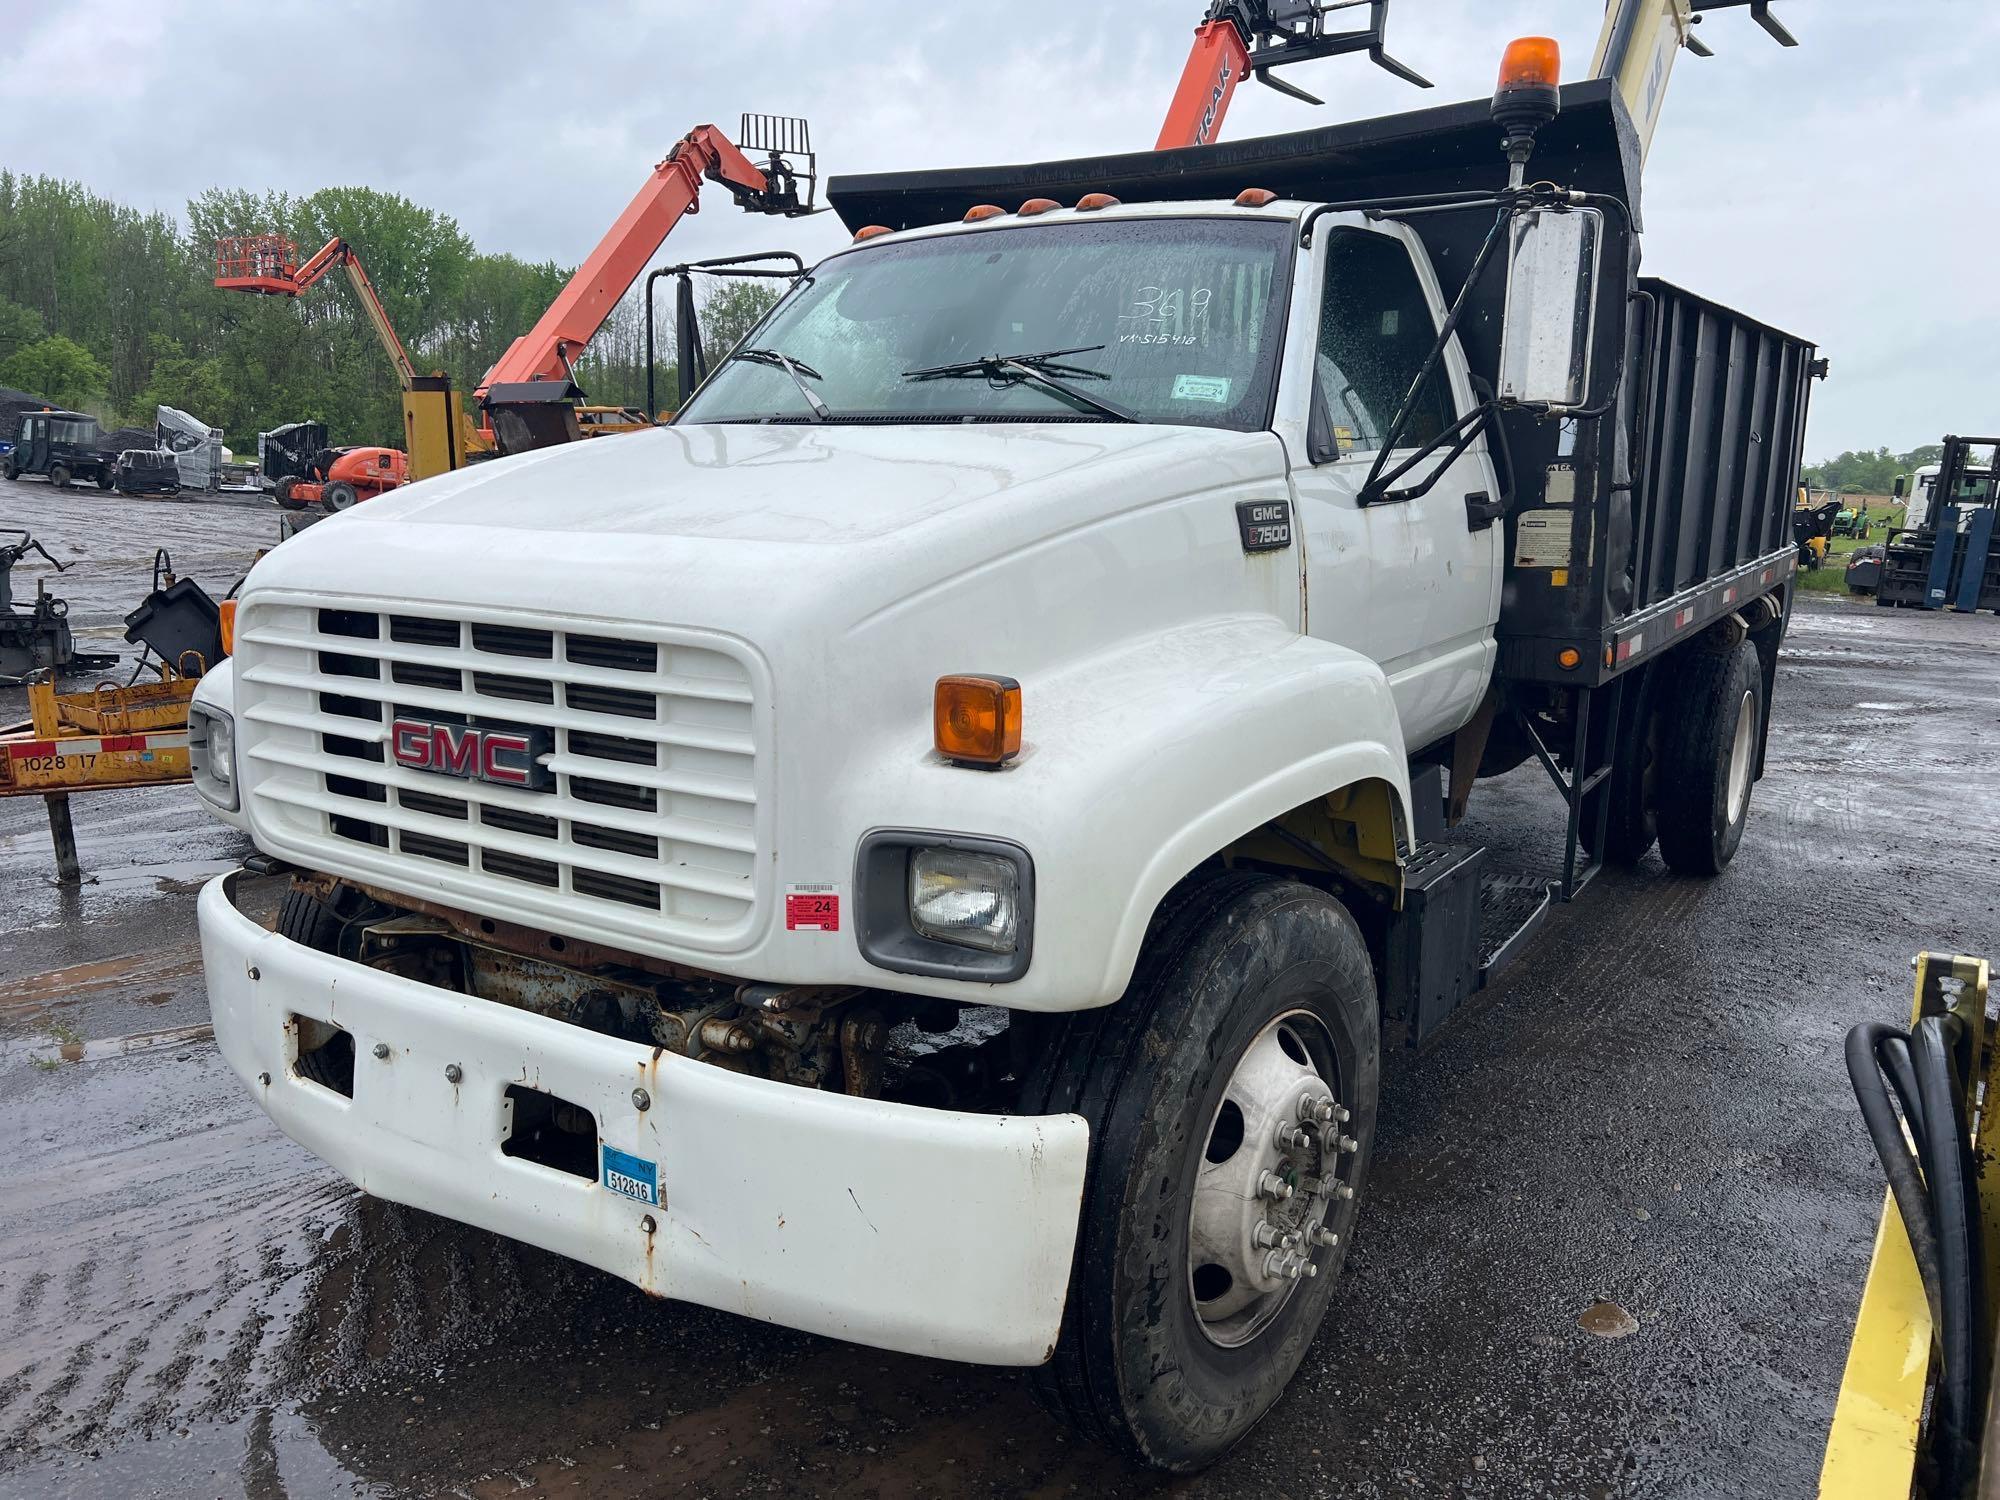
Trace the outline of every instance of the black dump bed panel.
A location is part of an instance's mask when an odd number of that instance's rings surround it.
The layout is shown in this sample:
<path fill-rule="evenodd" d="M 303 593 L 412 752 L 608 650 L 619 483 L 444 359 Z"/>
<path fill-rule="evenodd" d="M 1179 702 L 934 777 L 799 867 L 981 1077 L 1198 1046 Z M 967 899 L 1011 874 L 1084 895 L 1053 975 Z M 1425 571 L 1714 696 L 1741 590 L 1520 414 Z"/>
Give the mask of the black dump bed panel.
<path fill-rule="evenodd" d="M 1527 475 L 1508 531 L 1514 569 L 1501 617 L 1502 667 L 1511 676 L 1567 681 L 1586 671 L 1595 681 L 1652 656 L 1790 577 L 1795 563 L 1790 524 L 1801 460 L 1815 346 L 1659 279 L 1641 277 L 1628 324 L 1626 363 L 1617 404 L 1618 432 L 1599 443 L 1607 462 L 1630 482 L 1605 486 L 1588 531 L 1563 517 L 1576 539 L 1573 567 L 1558 571 L 1536 554 L 1535 531 L 1559 496 Z M 1589 666 L 1568 672 L 1559 666 L 1561 651 L 1574 647 Z"/>
<path fill-rule="evenodd" d="M 1652 606 L 1724 572 L 1788 548 L 1804 437 L 1809 371 L 1815 347 L 1660 280 L 1642 279 L 1656 316 L 1640 325 L 1646 353 L 1639 432 L 1634 542 L 1628 570 L 1629 595 L 1619 588 L 1614 558 L 1614 602 L 1620 614 Z"/>
<path fill-rule="evenodd" d="M 1568 684 L 1597 682 L 1654 653 L 1711 617 L 1781 585 L 1789 575 L 1789 510 L 1797 476 L 1813 346 L 1665 283 L 1636 279 L 1640 153 L 1622 100 L 1609 80 L 1564 85 L 1559 117 L 1539 134 L 1529 175 L 1616 201 L 1606 218 L 1591 387 L 1594 401 L 1617 395 L 1604 416 L 1560 425 L 1520 411 L 1503 414 L 1493 448 L 1510 501 L 1506 533 L 1510 565 L 1500 629 L 1504 673 Z M 827 195 L 847 225 L 904 228 L 954 221 L 980 202 L 1012 210 L 1032 196 L 1072 203 L 1085 192 L 1106 191 L 1130 202 L 1230 198 L 1252 185 L 1307 202 L 1499 190 L 1507 172 L 1486 101 L 1473 101 L 1291 134 L 1191 148 L 1006 166 L 835 177 Z M 1487 206 L 1407 218 L 1426 246 L 1447 301 L 1457 296 L 1495 213 Z M 1495 370 L 1504 304 L 1504 267 L 1492 265 L 1472 293 L 1458 335 L 1476 376 Z M 1657 617 L 1684 623 L 1649 630 Z M 1573 647 L 1577 666 L 1560 665 Z"/>

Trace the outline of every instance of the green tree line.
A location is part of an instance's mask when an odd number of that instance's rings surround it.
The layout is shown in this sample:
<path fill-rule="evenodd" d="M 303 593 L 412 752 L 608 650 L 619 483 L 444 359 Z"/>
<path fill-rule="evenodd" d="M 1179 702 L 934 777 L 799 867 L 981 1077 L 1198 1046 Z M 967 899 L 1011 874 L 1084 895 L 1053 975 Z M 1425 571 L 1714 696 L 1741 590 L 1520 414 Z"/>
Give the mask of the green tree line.
<path fill-rule="evenodd" d="M 0 384 L 95 414 L 109 423 L 151 427 L 155 405 L 174 405 L 225 431 L 233 447 L 250 452 L 257 433 L 294 420 L 325 421 L 335 443 L 396 444 L 401 435 L 399 391 L 392 368 L 345 277 L 334 273 L 300 298 L 255 296 L 213 287 L 218 241 L 274 231 L 296 242 L 301 259 L 337 234 L 353 245 L 418 370 L 443 370 L 467 393 L 514 339 L 528 331 L 571 275 L 568 267 L 480 251 L 452 217 L 394 194 L 348 186 L 305 194 L 212 189 L 188 203 L 184 217 L 140 212 L 65 180 L 0 171 Z M 620 305 L 578 365 L 577 376 L 591 401 L 614 405 L 644 404 L 644 310 L 637 290 Z M 712 285 L 704 299 L 704 345 L 726 351 L 774 299 L 765 284 Z M 675 400 L 671 294 L 656 298 L 656 388 L 662 406 Z"/>
<path fill-rule="evenodd" d="M 1927 444 L 1903 454 L 1893 454 L 1884 446 L 1873 452 L 1850 450 L 1819 464 L 1806 466 L 1802 472 L 1802 481 L 1814 488 L 1844 493 L 1891 494 L 1896 477 L 1910 473 L 1920 465 L 1937 462 L 1942 454 L 1942 444 Z"/>

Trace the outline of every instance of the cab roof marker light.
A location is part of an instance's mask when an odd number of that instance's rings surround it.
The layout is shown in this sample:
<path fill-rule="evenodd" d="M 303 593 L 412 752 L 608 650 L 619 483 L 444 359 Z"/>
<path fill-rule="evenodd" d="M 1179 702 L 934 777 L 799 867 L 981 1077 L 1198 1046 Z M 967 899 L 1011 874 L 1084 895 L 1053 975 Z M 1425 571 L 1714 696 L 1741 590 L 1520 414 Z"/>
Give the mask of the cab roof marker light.
<path fill-rule="evenodd" d="M 1038 197 L 1025 201 L 1017 212 L 1021 217 L 1029 217 L 1060 209 L 1062 205 L 1056 200 L 1043 197 Z"/>

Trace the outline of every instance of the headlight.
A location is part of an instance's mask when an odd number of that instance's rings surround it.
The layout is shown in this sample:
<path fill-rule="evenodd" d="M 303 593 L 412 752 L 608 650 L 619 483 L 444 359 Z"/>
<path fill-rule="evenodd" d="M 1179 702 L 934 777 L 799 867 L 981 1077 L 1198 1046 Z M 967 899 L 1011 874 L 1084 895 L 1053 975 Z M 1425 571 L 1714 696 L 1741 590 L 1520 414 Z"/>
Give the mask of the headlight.
<path fill-rule="evenodd" d="M 875 829 L 862 836 L 855 867 L 855 933 L 863 957 L 872 964 L 898 973 L 999 984 L 1018 980 L 1029 970 L 1034 944 L 1036 890 L 1033 860 L 1025 848 L 1008 840 L 939 830 Z"/>
<path fill-rule="evenodd" d="M 231 812 L 238 808 L 238 795 L 234 780 L 233 722 L 229 717 L 197 704 L 191 704 L 188 713 L 188 731 L 191 778 L 198 792 L 212 802 Z"/>
<path fill-rule="evenodd" d="M 912 922 L 917 931 L 931 938 L 1000 953 L 1011 953 L 1017 945 L 1019 918 L 1019 878 L 1016 863 L 1000 856 L 948 848 L 929 848 L 914 850 L 910 862 L 910 908 Z"/>

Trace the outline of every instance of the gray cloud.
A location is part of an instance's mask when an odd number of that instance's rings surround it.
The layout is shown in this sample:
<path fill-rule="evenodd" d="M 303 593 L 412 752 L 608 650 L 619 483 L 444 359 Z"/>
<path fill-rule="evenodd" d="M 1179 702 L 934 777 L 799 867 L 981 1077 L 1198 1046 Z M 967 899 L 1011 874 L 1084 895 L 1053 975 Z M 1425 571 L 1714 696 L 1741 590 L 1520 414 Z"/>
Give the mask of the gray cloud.
<path fill-rule="evenodd" d="M 18 171 L 65 176 L 140 207 L 173 211 L 209 185 L 292 189 L 356 183 L 395 191 L 454 215 L 482 248 L 571 263 L 581 259 L 676 138 L 704 120 L 732 128 L 743 109 L 809 115 L 824 165 L 834 171 L 885 170 L 1142 148 L 1152 143 L 1201 6 L 1198 0 L 1019 0 L 886 5 L 877 0 L 598 3 L 580 11 L 517 0 L 477 5 L 378 0 L 279 8 L 237 0 L 78 0 L 52 6 L 0 0 L 13 58 L 0 99 L 0 162 Z M 1713 14 L 1702 31 L 1718 58 L 1682 57 L 1646 176 L 1646 269 L 1822 343 L 1835 377 L 1816 389 L 1809 454 L 1884 442 L 1896 450 L 2000 421 L 2000 386 L 1989 351 L 2000 341 L 2000 289 L 1987 267 L 2000 215 L 1983 183 L 2000 144 L 2000 97 L 1984 76 L 2000 42 L 2000 16 L 1984 5 L 1915 0 L 1895 12 L 1830 0 L 1785 0 L 1779 8 L 1804 45 L 1781 51 L 1736 11 Z M 1252 87 L 1239 92 L 1225 134 L 1237 138 L 1486 93 L 1508 36 L 1553 30 L 1573 78 L 1588 64 L 1600 13 L 1590 0 L 1399 0 L 1391 19 L 1391 49 L 1438 82 L 1425 96 L 1350 58 L 1303 69 L 1299 81 L 1330 100 L 1321 112 Z M 673 240 L 675 258 L 784 246 L 820 254 L 843 239 L 831 217 L 791 224 L 744 217 L 715 194 Z"/>

